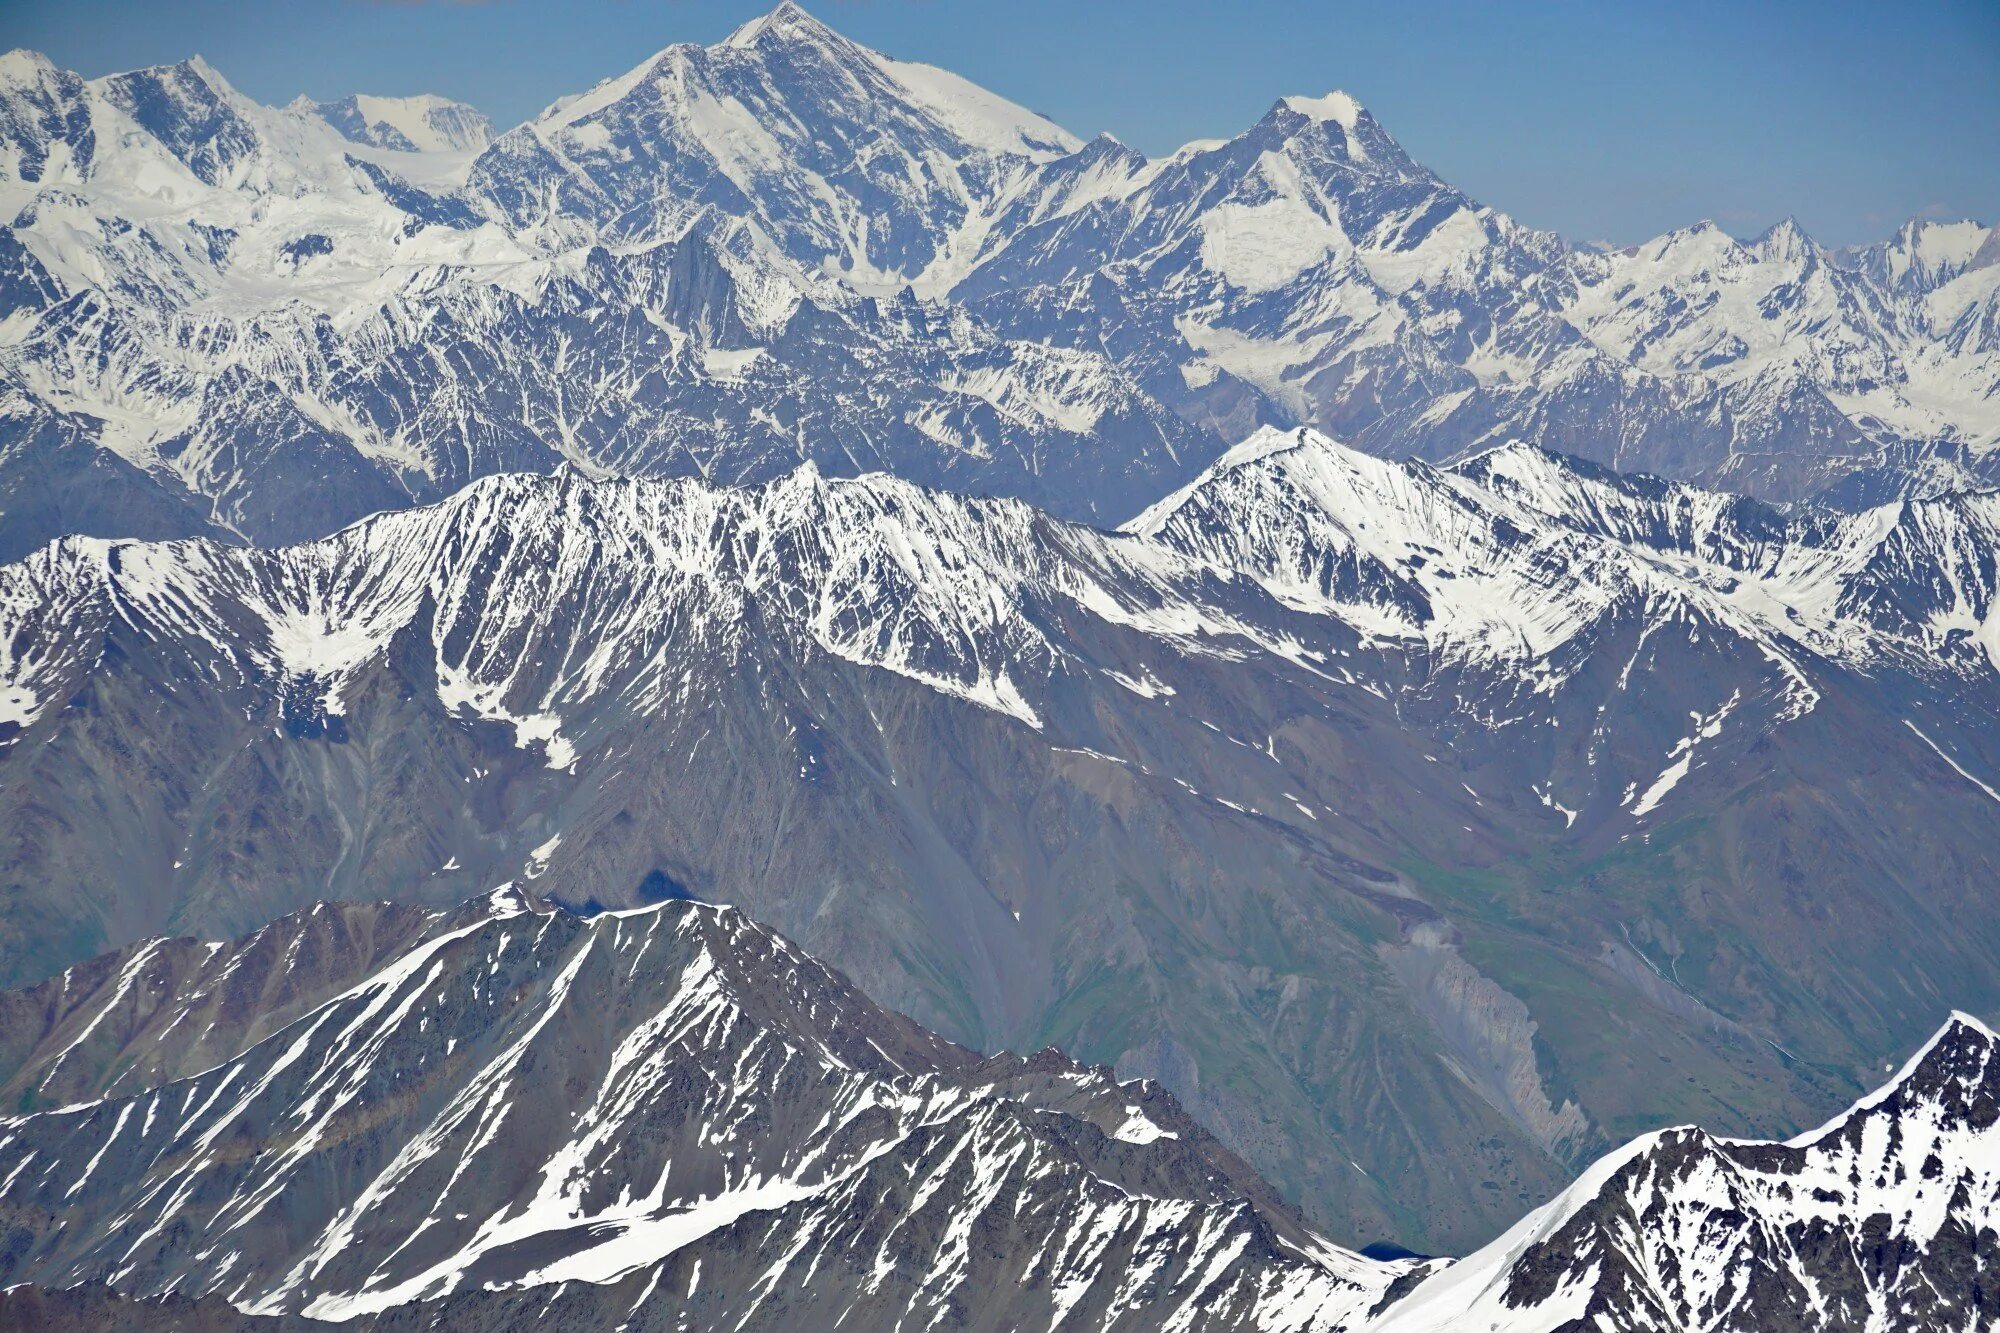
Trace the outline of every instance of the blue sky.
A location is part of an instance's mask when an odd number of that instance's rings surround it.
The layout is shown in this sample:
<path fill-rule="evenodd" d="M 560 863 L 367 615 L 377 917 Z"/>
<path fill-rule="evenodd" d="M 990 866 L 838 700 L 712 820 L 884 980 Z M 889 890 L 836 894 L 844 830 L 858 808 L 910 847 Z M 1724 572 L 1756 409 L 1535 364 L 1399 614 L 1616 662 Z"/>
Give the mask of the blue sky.
<path fill-rule="evenodd" d="M 1256 121 L 1279 95 L 1343 88 L 1357 95 L 1416 156 L 1483 201 L 1578 238 L 1628 242 L 1705 217 L 1746 235 L 1789 213 L 1831 245 L 1874 239 L 1914 214 L 2000 219 L 2000 0 L 1915 0 L 1901 4 L 1761 2 L 1569 3 L 1217 0 L 806 0 L 808 9 L 852 37 L 895 55 L 946 65 L 1087 135 L 1103 129 L 1150 153 L 1196 137 L 1225 137 Z M 0 44 L 32 46 L 88 76 L 200 53 L 259 100 L 432 91 L 463 99 L 510 125 L 675 41 L 712 41 L 769 6 L 765 0 L 485 0 L 0 0 Z"/>

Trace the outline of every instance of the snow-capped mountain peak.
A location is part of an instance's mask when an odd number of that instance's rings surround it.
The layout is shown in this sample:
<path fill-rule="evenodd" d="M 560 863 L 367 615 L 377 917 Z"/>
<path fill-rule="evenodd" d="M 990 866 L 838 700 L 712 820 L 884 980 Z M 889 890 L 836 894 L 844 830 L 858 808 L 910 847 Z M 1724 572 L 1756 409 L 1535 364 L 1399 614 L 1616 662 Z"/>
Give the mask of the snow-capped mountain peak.
<path fill-rule="evenodd" d="M 199 55 L 174 64 L 149 67 L 104 77 L 92 85 L 207 185 L 218 186 L 232 183 L 237 166 L 254 155 L 262 145 L 255 126 L 245 112 L 254 107 Z"/>
<path fill-rule="evenodd" d="M 1797 664 L 1813 656 L 1854 666 L 1894 659 L 1915 670 L 1984 675 L 2000 664 L 2000 624 L 1993 581 L 1981 561 L 2000 545 L 2000 499 L 1983 492 L 1881 506 L 1852 516 L 1805 509 L 1788 513 L 1743 498 L 1646 477 L 1625 477 L 1516 441 L 1447 468 L 1379 459 L 1316 432 L 1265 429 L 1230 451 L 1200 478 L 1146 511 L 1126 529 L 1200 560 L 1247 573 L 1286 605 L 1343 618 L 1368 633 L 1425 644 L 1443 660 L 1510 662 L 1561 675 L 1583 664 L 1571 653 L 1638 607 L 1653 625 L 1700 622 L 1753 646 L 1778 668 L 1772 682 L 1787 714 L 1813 707 Z"/>
<path fill-rule="evenodd" d="M 1323 189 L 1338 189 L 1323 177 L 1328 170 L 1351 172 L 1364 179 L 1409 177 L 1440 185 L 1434 176 L 1414 160 L 1353 95 L 1337 90 L 1318 97 L 1294 95 L 1280 98 L 1251 134 L 1261 132 L 1310 180 Z M 1331 162 L 1323 155 L 1332 152 Z"/>
<path fill-rule="evenodd" d="M 978 152 L 1045 162 L 1077 151 L 1082 142 L 1052 122 L 950 72 L 926 64 L 897 60 L 858 44 L 820 21 L 792 0 L 782 0 L 770 13 L 742 24 L 711 51 L 752 51 L 769 78 L 783 67 L 817 70 L 819 77 L 847 83 L 852 92 L 874 97 L 869 85 L 879 76 L 887 76 L 906 101 L 945 128 L 964 146 Z"/>
<path fill-rule="evenodd" d="M 1827 1146 L 1852 1133 L 1868 1112 L 1892 1114 L 1905 1123 L 1913 1116 L 1935 1133 L 1945 1133 L 1968 1122 L 1991 1123 L 2000 1115 L 2000 1034 L 1977 1016 L 1954 1010 L 1944 1024 L 1888 1081 L 1823 1126 L 1790 1139 L 1786 1146 L 1803 1150 Z M 1920 1169 L 1927 1152 L 1915 1157 Z M 1906 1158 L 1916 1144 L 1902 1150 Z"/>
<path fill-rule="evenodd" d="M 56 65 L 41 52 L 25 48 L 14 48 L 0 54 L 0 88 L 9 96 L 20 90 L 43 86 L 63 79 L 76 77 Z"/>
<path fill-rule="evenodd" d="M 1281 98 L 1266 119 L 1289 135 L 1298 133 L 1301 127 L 1309 127 L 1338 146 L 1350 169 L 1378 174 L 1401 175 L 1436 179 L 1419 166 L 1358 100 L 1349 93 L 1338 90 L 1316 97 L 1294 95 Z"/>
<path fill-rule="evenodd" d="M 770 12 L 742 23 L 718 44 L 723 47 L 742 48 L 754 46 L 761 42 L 801 42 L 819 44 L 834 44 L 859 49 L 846 38 L 815 18 L 793 0 L 781 0 Z"/>
<path fill-rule="evenodd" d="M 1668 1328 L 1720 1333 L 1801 1323 L 1826 1328 L 1975 1329 L 1991 1319 L 1990 1299 L 1968 1278 L 2000 1257 L 2000 1039 L 1976 1018 L 1956 1013 L 1892 1080 L 1822 1129 L 1783 1143 L 1725 1139 L 1688 1127 L 1648 1134 L 1594 1164 L 1573 1186 L 1484 1249 L 1425 1281 L 1379 1325 L 1383 1333 L 1414 1333 L 1470 1327 L 1521 1333 L 1587 1325 L 1611 1333 Z"/>
<path fill-rule="evenodd" d="M 95 138 L 84 101 L 84 82 L 76 75 L 58 67 L 38 52 L 17 49 L 0 56 L 0 172 L 22 184 L 81 179 L 95 150 Z"/>
<path fill-rule="evenodd" d="M 1889 287 L 1920 293 L 1932 292 L 1968 270 L 2000 264 L 2000 227 L 1989 227 L 1975 220 L 1944 222 L 1916 217 L 1905 223 L 1892 239 L 1848 252 L 1841 256 Z"/>
<path fill-rule="evenodd" d="M 675 236 L 704 208 L 746 213 L 795 262 L 868 292 L 894 292 L 920 275 L 1032 165 L 1074 153 L 1082 143 L 1049 122 L 945 71 L 888 58 L 848 40 L 792 5 L 783 5 L 714 46 L 673 45 L 625 75 L 551 108 L 528 126 L 501 137 L 474 170 L 473 182 L 522 223 L 541 220 L 548 202 L 546 187 L 528 184 L 558 171 L 571 210 L 599 214 L 622 236 Z"/>
<path fill-rule="evenodd" d="M 1788 216 L 1774 224 L 1756 238 L 1754 246 L 1762 259 L 1789 262 L 1800 262 L 1816 256 L 1819 249 L 1795 218 Z"/>
<path fill-rule="evenodd" d="M 1345 129 L 1353 130 L 1364 111 L 1362 105 L 1351 95 L 1340 89 L 1319 97 L 1289 96 L 1282 99 L 1282 104 L 1291 110 L 1315 120 L 1335 122 Z"/>
<path fill-rule="evenodd" d="M 302 96 L 287 108 L 320 118 L 352 142 L 383 149 L 411 152 L 455 153 L 482 150 L 493 138 L 493 126 L 484 114 L 468 105 L 430 94 L 401 97 L 382 97 L 357 94 L 331 102 L 316 102 Z"/>
<path fill-rule="evenodd" d="M 1019 496 L 1097 524 L 1120 521 L 1187 479 L 1255 424 L 1330 426 L 1369 453 L 1451 460 L 1515 437 L 1610 464 L 1795 500 L 1839 486 L 1842 505 L 1962 487 L 2000 436 L 2000 265 L 1979 227 L 1926 224 L 1872 258 L 1833 257 L 1792 226 L 1746 244 L 1704 225 L 1616 254 L 1580 249 L 1481 206 L 1414 161 L 1353 96 L 1286 97 L 1241 134 L 1150 161 L 1106 138 L 1089 142 L 953 74 L 865 49 L 794 6 L 781 6 L 715 46 L 675 45 L 488 143 L 468 112 L 418 97 L 261 108 L 196 60 L 87 82 L 23 54 L 0 73 L 0 186 L 12 224 L 0 262 L 0 384 L 9 435 L 37 442 L 1 480 L 11 555 L 72 527 L 114 535 L 210 532 L 272 542 L 318 536 L 375 509 L 437 498 L 475 475 L 573 462 L 601 473 L 677 472 L 755 481 L 811 456 L 834 471 L 890 470 L 963 489 Z M 62 479 L 92 460 L 111 468 L 112 485 L 67 486 Z"/>
<path fill-rule="evenodd" d="M 59 68 L 41 52 L 26 48 L 15 47 L 0 54 L 0 80 L 10 85 L 36 81 L 57 72 Z"/>

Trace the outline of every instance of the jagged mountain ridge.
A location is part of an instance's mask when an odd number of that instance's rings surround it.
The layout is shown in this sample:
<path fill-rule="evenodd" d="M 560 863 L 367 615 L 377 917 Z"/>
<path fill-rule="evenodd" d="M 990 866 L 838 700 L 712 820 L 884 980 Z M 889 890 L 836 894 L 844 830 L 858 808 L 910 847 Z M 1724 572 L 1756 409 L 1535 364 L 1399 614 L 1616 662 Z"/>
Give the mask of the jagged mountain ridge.
<path fill-rule="evenodd" d="M 1738 497 L 1606 472 L 1516 443 L 1447 469 L 1378 460 L 1315 433 L 1265 430 L 1114 535 L 1063 524 L 1016 502 L 963 498 L 883 476 L 830 481 L 812 466 L 767 487 L 727 490 L 692 481 L 593 484 L 571 471 L 547 483 L 519 475 L 482 482 L 434 509 L 384 517 L 321 543 L 270 556 L 201 544 L 153 547 L 67 539 L 14 568 L 8 722 L 33 723 L 61 697 L 70 637 L 98 634 L 106 611 L 209 646 L 247 682 L 261 676 L 322 691 L 318 706 L 337 716 L 344 676 L 381 654 L 422 602 L 467 606 L 475 642 L 527 612 L 472 577 L 481 566 L 545 562 L 556 586 L 600 580 L 591 562 L 622 563 L 635 585 L 549 620 L 596 649 L 586 669 L 565 671 L 557 693 L 583 705 L 607 691 L 607 662 L 654 669 L 617 685 L 623 704 L 657 710 L 668 700 L 642 635 L 740 633 L 749 601 L 772 598 L 754 617 L 833 656 L 885 669 L 1040 726 L 1024 687 L 1068 667 L 1043 622 L 1054 598 L 1112 623 L 1171 638 L 1195 625 L 1285 658 L 1314 657 L 1283 637 L 1271 606 L 1241 617 L 1242 594 L 1217 586 L 1245 573 L 1283 609 L 1327 618 L 1382 644 L 1421 644 L 1439 663 L 1528 672 L 1545 693 L 1607 619 L 1640 602 L 1651 615 L 1696 614 L 1763 651 L 1793 691 L 1786 708 L 1809 711 L 1813 694 L 1787 653 L 1807 653 L 1863 669 L 1882 664 L 1975 680 L 2000 666 L 1992 551 L 2000 544 L 2000 497 L 1983 491 L 1881 506 L 1859 514 L 1775 509 Z M 439 659 L 440 688 L 503 700 L 519 695 L 483 664 Z M 516 524 L 551 546 L 517 550 Z M 54 606 L 69 623 L 60 631 L 39 621 Z M 656 592 L 643 585 L 649 571 L 672 579 Z M 560 532 L 560 516 L 580 519 L 582 534 Z M 693 603 L 664 615 L 659 600 Z M 553 767 L 572 749 L 550 744 Z"/>
<path fill-rule="evenodd" d="M 369 512 L 435 499 L 480 474 L 574 463 L 597 472 L 764 480 L 810 457 L 831 473 L 885 469 L 1109 524 L 1130 517 L 1262 423 L 1325 427 L 1380 454 L 1453 458 L 1517 436 L 1566 453 L 1788 499 L 1831 490 L 1849 503 L 1952 488 L 1987 466 L 2000 361 L 1992 232 L 1972 224 L 1916 224 L 1857 254 L 1827 252 L 1789 225 L 1747 244 L 1703 224 L 1619 254 L 1581 249 L 1473 202 L 1417 163 L 1350 97 L 1286 98 L 1245 134 L 1150 161 L 1106 137 L 1087 142 L 946 72 L 866 51 L 788 3 L 714 47 L 674 46 L 468 154 L 355 142 L 345 113 L 257 106 L 200 61 L 86 81 L 22 52 L 0 67 L 8 232 L 0 294 L 6 556 L 70 530 L 129 537 L 221 532 L 264 543 L 319 536 Z"/>
<path fill-rule="evenodd" d="M 1159 1090 L 1044 1054 L 983 1059 L 874 1006 L 842 979 L 733 910 L 683 903 L 585 919 L 509 891 L 395 926 L 404 939 L 331 994 L 220 1040 L 238 1048 L 205 1069 L 191 1056 L 135 1077 L 127 1054 L 215 1007 L 267 1017 L 248 956 L 266 940 L 296 957 L 404 909 L 322 905 L 233 944 L 152 942 L 105 966 L 9 996 L 10 1081 L 42 1091 L 67 1067 L 122 1082 L 120 1094 L 9 1120 L 4 1131 L 9 1285 L 106 1282 L 131 1295 L 221 1296 L 245 1311 L 348 1320 L 467 1293 L 518 1290 L 573 1320 L 808 1328 L 950 1317 L 986 1329 L 1068 1321 L 1093 1327 L 1331 1329 L 1350 1327 L 1413 1266 L 1374 1264 L 1330 1246 Z M 185 973 L 168 956 L 193 947 L 204 955 Z"/>
<path fill-rule="evenodd" d="M 1069 157 L 1082 145 L 1065 130 L 939 69 L 890 59 L 851 42 L 787 3 L 712 47 L 675 44 L 629 72 L 559 104 L 503 137 L 472 166 L 468 189 L 497 203 L 514 226 L 602 224 L 613 238 L 652 240 L 677 235 L 710 207 L 748 219 L 790 259 L 805 269 L 832 272 L 865 293 L 889 296 L 946 261 L 947 239 L 965 231 L 1041 165 Z"/>
<path fill-rule="evenodd" d="M 1940 666 L 1976 677 L 2000 665 L 1995 649 L 1993 555 L 2000 532 L 2000 494 L 1980 490 L 1888 504 L 1853 514 L 1761 502 L 1643 476 L 1628 477 L 1515 442 L 1444 469 L 1378 460 L 1314 433 L 1266 430 L 1228 453 L 1209 473 L 1134 519 L 1127 529 L 1212 564 L 1249 573 L 1287 603 L 1332 613 L 1391 638 L 1424 638 L 1441 659 L 1540 664 L 1559 657 L 1605 609 L 1630 598 L 1675 603 L 1782 653 L 1789 646 L 1862 668 L 1887 659 L 1914 670 Z M 1813 706 L 1802 684 L 1796 707 Z"/>
<path fill-rule="evenodd" d="M 1666 1129 L 1616 1149 L 1494 1243 L 1458 1261 L 1371 1261 L 1328 1244 L 1160 1090 L 1045 1053 L 979 1058 L 872 1004 L 842 978 L 733 910 L 685 903 L 581 918 L 507 887 L 449 911 L 323 903 L 236 942 L 151 941 L 0 999 L 0 1079 L 37 1092 L 26 1112 L 0 1121 L 0 1200 L 9 1224 L 0 1315 L 50 1329 L 105 1327 L 143 1317 L 159 1327 L 305 1329 L 330 1316 L 358 1328 L 823 1326 L 943 1318 L 974 1328 L 1232 1329 L 1407 1332 L 1468 1326 L 1532 1333 L 1585 1328 L 1975 1330 L 1991 1319 L 1995 1295 L 1982 1280 L 2000 1243 L 2000 1040 L 1979 1020 L 1957 1014 L 1890 1080 L 1822 1128 L 1780 1144 Z M 159 1060 L 157 1040 L 220 1012 L 235 1021 L 207 1050 Z M 267 955 L 303 960 L 311 997 L 272 995 Z M 44 1109 L 61 1071 L 107 1097 Z"/>
<path fill-rule="evenodd" d="M 1596 1163 L 1578 1183 L 1485 1250 L 1430 1279 L 1380 1323 L 1386 1333 L 1405 1333 L 1479 1326 L 1508 1331 L 1590 1327 L 1605 1330 L 1683 1329 L 1730 1333 L 1777 1328 L 1973 1330 L 1990 1326 L 2000 1308 L 1992 1277 L 2000 1257 L 2000 1154 L 1992 1140 L 2000 1117 L 2000 1039 L 1979 1019 L 1956 1014 L 1890 1082 L 1821 1129 L 1782 1143 L 1722 1140 L 1689 1126 L 1646 1137 Z"/>
<path fill-rule="evenodd" d="M 1611 1141 L 1676 1116 L 1754 1132 L 1828 1112 L 1946 996 L 1984 996 L 2000 974 L 1985 892 L 1992 860 L 1991 496 L 1802 515 L 1511 447 L 1449 469 L 1376 459 L 1313 435 L 1270 433 L 1120 535 L 1060 522 L 1015 501 L 953 497 L 885 476 L 841 481 L 807 470 L 761 487 L 511 476 L 287 550 L 69 539 L 0 572 L 0 825 L 10 977 L 164 931 L 237 932 L 331 894 L 443 904 L 503 878 L 582 884 L 609 906 L 683 895 L 734 902 L 837 963 L 880 999 L 983 1049 L 1053 1044 L 1160 1081 L 1340 1234 L 1460 1246 L 1483 1240 Z M 1655 1061 L 1687 1071 L 1663 1106 Z"/>

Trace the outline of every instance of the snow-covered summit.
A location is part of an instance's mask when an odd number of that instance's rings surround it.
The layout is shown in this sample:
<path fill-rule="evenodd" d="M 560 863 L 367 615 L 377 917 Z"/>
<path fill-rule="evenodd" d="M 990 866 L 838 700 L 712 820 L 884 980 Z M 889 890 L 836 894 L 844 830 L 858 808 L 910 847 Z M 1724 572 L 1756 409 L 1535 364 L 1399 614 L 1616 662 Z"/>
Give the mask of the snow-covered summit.
<path fill-rule="evenodd" d="M 978 215 L 1036 164 L 1073 153 L 1082 143 L 1044 119 L 943 70 L 887 58 L 840 35 L 794 5 L 784 4 L 714 46 L 674 45 L 575 99 L 566 99 L 497 141 L 474 170 L 474 185 L 523 225 L 542 216 L 553 174 L 569 210 L 611 227 L 622 236 L 676 235 L 704 208 L 746 214 L 794 262 L 863 290 L 894 290 L 919 277 Z"/>
<path fill-rule="evenodd" d="M 1320 97 L 1290 96 L 1282 99 L 1284 105 L 1294 111 L 1314 119 L 1332 121 L 1347 129 L 1353 129 L 1363 112 L 1361 103 L 1345 91 L 1336 90 Z"/>
<path fill-rule="evenodd" d="M 289 108 L 319 117 L 355 143 L 397 151 L 450 153 L 482 150 L 493 138 L 494 127 L 484 114 L 463 103 L 430 94 L 403 97 L 351 96 L 333 101 L 316 102 L 301 96 Z"/>
<path fill-rule="evenodd" d="M 846 41 L 829 27 L 815 19 L 800 5 L 791 0 L 781 0 L 770 12 L 747 21 L 731 32 L 719 45 L 727 47 L 750 47 L 762 41 Z"/>
<path fill-rule="evenodd" d="M 806 456 L 1017 496 L 1101 523 L 1123 518 L 1189 477 L 1255 422 L 1330 427 L 1372 454 L 1451 460 L 1517 437 L 1600 462 L 1788 500 L 1832 492 L 1844 506 L 1963 488 L 2000 442 L 2000 242 L 1976 224 L 1923 223 L 1859 255 L 1833 255 L 1788 223 L 1748 244 L 1698 225 L 1620 253 L 1577 247 L 1479 204 L 1421 165 L 1349 94 L 1285 97 L 1242 133 L 1150 160 L 1106 136 L 1089 141 L 952 73 L 870 50 L 788 3 L 712 46 L 674 45 L 496 138 L 472 110 L 425 96 L 259 106 L 199 59 L 86 81 L 26 52 L 0 62 L 0 197 L 12 222 L 0 254 L 0 421 L 42 459 L 1 483 L 16 553 L 54 534 L 60 496 L 89 496 L 65 523 L 97 532 L 232 531 L 266 542 L 319 534 L 381 506 L 435 498 L 472 475 L 569 461 L 601 471 L 683 471 L 754 480 Z M 62 487 L 54 440 L 96 448 L 115 485 Z M 654 263 L 681 287 L 662 304 L 659 278 L 629 279 Z M 915 364 L 918 392 L 889 391 Z"/>
<path fill-rule="evenodd" d="M 2000 265 L 2000 229 L 1972 220 L 1944 222 L 1918 217 L 1905 223 L 1891 239 L 1843 253 L 1840 258 L 1870 274 L 1885 286 L 1920 293 L 1936 290 L 1969 270 Z"/>

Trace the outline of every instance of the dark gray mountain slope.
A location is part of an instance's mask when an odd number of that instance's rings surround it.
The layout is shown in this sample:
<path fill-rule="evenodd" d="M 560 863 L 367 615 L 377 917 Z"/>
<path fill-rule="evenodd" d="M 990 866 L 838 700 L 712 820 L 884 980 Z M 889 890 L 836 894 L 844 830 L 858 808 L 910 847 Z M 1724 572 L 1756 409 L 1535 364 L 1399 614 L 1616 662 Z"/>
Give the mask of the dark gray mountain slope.
<path fill-rule="evenodd" d="M 229 945 L 160 940 L 63 977 L 65 1012 L 40 1025 L 20 992 L 0 997 L 5 1076 L 17 1083 L 72 1065 L 99 1079 L 168 1032 L 222 1011 L 265 1030 L 217 1038 L 214 1066 L 125 1076 L 113 1097 L 0 1120 L 0 1328 L 98 1329 L 357 1330 L 969 1328 L 1564 1333 L 1587 1329 L 1910 1333 L 1985 1329 L 2000 1299 L 2000 1042 L 1979 1020 L 1956 1014 L 1893 1079 L 1820 1129 L 1779 1144 L 1670 1128 L 1620 1147 L 1490 1245 L 1459 1261 L 1372 1261 L 1331 1247 L 1160 1090 L 1045 1053 L 981 1059 L 870 1003 L 842 979 L 732 910 L 680 903 L 583 919 L 507 888 L 447 912 L 324 903 Z M 311 1008 L 290 1011 L 252 960 L 276 947 L 330 987 Z M 371 932 L 381 955 L 338 984 L 323 967 Z"/>
<path fill-rule="evenodd" d="M 1606 1145 L 1673 1119 L 1766 1133 L 1840 1106 L 1947 1004 L 1987 1005 L 2000 989 L 1994 883 L 1993 497 L 1804 515 L 1508 449 L 1454 470 L 1382 463 L 1314 436 L 1267 436 L 1118 536 L 1059 523 L 1022 506 L 806 473 L 757 489 L 508 477 L 297 549 L 68 541 L 3 571 L 0 797 L 7 969 L 24 982 L 103 948 L 168 932 L 238 932 L 332 894 L 440 905 L 506 878 L 618 907 L 683 895 L 735 903 L 840 965 L 873 995 L 978 1048 L 1060 1047 L 1161 1081 L 1334 1233 L 1440 1250 L 1485 1239 Z"/>
<path fill-rule="evenodd" d="M 1354 1326 L 1413 1265 L 1371 1263 L 1316 1238 L 1277 1195 L 1159 1091 L 1047 1053 L 983 1059 L 873 1005 L 839 977 L 732 910 L 685 903 L 583 919 L 504 890 L 448 913 L 324 904 L 184 966 L 189 941 L 155 942 L 117 963 L 117 984 L 65 976 L 73 1005 L 47 1033 L 10 1023 L 11 1078 L 46 1078 L 72 1064 L 120 1071 L 111 1097 L 9 1120 L 0 1131 L 0 1283 L 59 1287 L 98 1282 L 129 1298 L 224 1299 L 244 1311 L 348 1319 L 427 1301 L 412 1326 L 455 1326 L 453 1294 L 519 1290 L 525 1304 L 476 1298 L 465 1312 L 487 1328 L 520 1326 L 532 1305 L 567 1327 L 888 1327 L 901 1320 L 992 1329 L 1028 1327 L 1341 1329 Z M 249 958 L 280 943 L 292 958 L 369 925 L 405 938 L 309 1009 L 278 1005 Z M 199 1071 L 128 1069 L 159 1023 L 192 1026 L 214 1009 L 255 1018 L 220 1062 Z"/>

